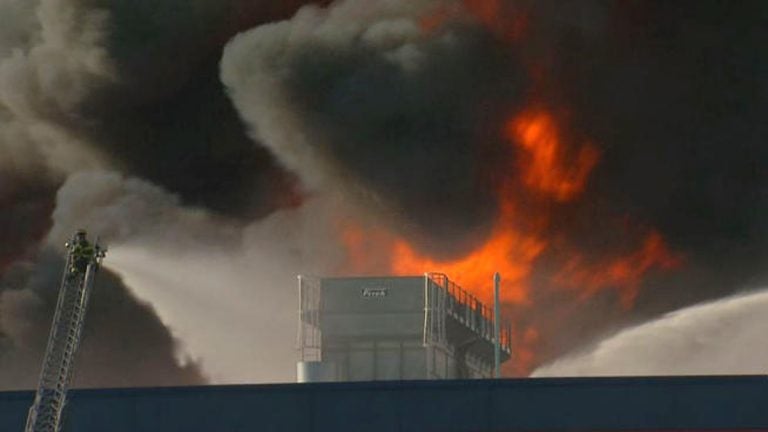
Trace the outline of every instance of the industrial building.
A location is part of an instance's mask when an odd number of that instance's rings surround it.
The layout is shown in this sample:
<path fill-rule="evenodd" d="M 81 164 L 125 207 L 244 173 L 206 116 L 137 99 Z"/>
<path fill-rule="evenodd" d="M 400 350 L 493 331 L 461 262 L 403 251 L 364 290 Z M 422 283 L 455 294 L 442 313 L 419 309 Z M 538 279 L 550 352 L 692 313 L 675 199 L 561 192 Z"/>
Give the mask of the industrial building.
<path fill-rule="evenodd" d="M 430 273 L 423 276 L 393 277 L 299 278 L 300 315 L 298 344 L 300 356 L 297 373 L 299 382 L 488 378 L 493 377 L 495 340 L 494 311 L 442 274 Z M 508 323 L 499 323 L 499 362 L 505 361 L 511 357 L 511 329 Z"/>
<path fill-rule="evenodd" d="M 768 376 L 711 377 L 559 378 L 531 379 L 477 379 L 491 377 L 496 357 L 501 361 L 511 358 L 510 326 L 499 321 L 490 309 L 441 274 L 428 274 L 422 277 L 300 278 L 299 350 L 298 377 L 302 384 L 214 386 L 175 388 L 71 390 L 62 399 L 56 429 L 81 432 L 244 432 L 253 430 L 292 432 L 463 432 L 560 431 L 707 432 L 768 431 Z M 21 431 L 40 399 L 32 391 L 0 392 L 0 431 Z"/>

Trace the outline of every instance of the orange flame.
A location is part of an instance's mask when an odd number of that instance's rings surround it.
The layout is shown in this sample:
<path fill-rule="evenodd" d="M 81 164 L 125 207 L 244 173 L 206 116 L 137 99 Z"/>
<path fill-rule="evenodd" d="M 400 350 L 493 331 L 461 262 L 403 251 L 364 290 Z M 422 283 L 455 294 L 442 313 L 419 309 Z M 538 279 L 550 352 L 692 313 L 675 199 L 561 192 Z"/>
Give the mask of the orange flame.
<path fill-rule="evenodd" d="M 516 205 L 511 194 L 505 192 L 513 188 L 514 178 L 507 178 L 501 189 L 500 213 L 490 236 L 486 242 L 460 259 L 448 261 L 438 261 L 420 254 L 405 239 L 398 239 L 393 246 L 390 271 L 396 274 L 418 274 L 428 270 L 447 274 L 460 284 L 473 290 L 473 295 L 485 302 L 491 302 L 490 280 L 493 273 L 499 271 L 502 275 L 502 301 L 515 304 L 530 304 L 529 279 L 536 259 L 546 250 L 548 243 L 537 230 L 544 230 L 549 215 L 537 215 L 540 225 L 531 229 L 535 232 L 523 232 L 516 224 Z M 510 119 L 507 124 L 505 137 L 513 144 L 521 147 L 533 156 L 522 162 L 524 183 L 531 189 L 547 193 L 559 201 L 573 199 L 584 190 L 587 177 L 597 162 L 597 151 L 591 146 L 583 146 L 575 162 L 569 165 L 566 160 L 558 129 L 552 116 L 544 110 L 526 112 Z"/>
<path fill-rule="evenodd" d="M 640 249 L 628 255 L 615 258 L 605 263 L 598 263 L 591 266 L 585 265 L 583 256 L 576 254 L 553 279 L 555 284 L 568 289 L 580 291 L 578 295 L 579 299 L 583 301 L 604 290 L 614 289 L 619 292 L 621 303 L 625 310 L 632 307 L 638 295 L 643 275 L 652 268 L 671 269 L 676 267 L 681 263 L 681 259 L 669 251 L 661 235 L 654 231 L 647 235 Z"/>
<path fill-rule="evenodd" d="M 503 371 L 516 376 L 523 376 L 528 374 L 534 368 L 536 361 L 536 352 L 540 337 L 540 333 L 535 327 L 529 326 L 520 328 L 513 328 L 513 335 L 514 361 L 508 362 Z"/>
<path fill-rule="evenodd" d="M 526 20 L 524 15 L 519 11 L 515 11 L 510 8 L 510 3 L 504 0 L 464 0 L 463 2 L 465 9 L 500 39 L 509 42 L 517 41 L 523 34 L 526 28 Z"/>
<path fill-rule="evenodd" d="M 387 273 L 399 275 L 410 275 L 437 272 L 444 273 L 480 300 L 488 304 L 492 302 L 492 276 L 496 271 L 502 274 L 501 298 L 505 304 L 528 308 L 535 307 L 531 281 L 537 260 L 549 249 L 548 233 L 553 229 L 548 224 L 556 205 L 530 206 L 522 213 L 513 192 L 519 186 L 536 193 L 546 202 L 562 203 L 576 199 L 584 192 L 590 174 L 599 161 L 598 152 L 591 144 L 584 144 L 574 151 L 567 147 L 554 115 L 541 108 L 524 111 L 510 118 L 505 123 L 502 134 L 512 148 L 519 150 L 519 170 L 509 170 L 499 189 L 499 214 L 488 238 L 479 246 L 457 259 L 439 260 L 421 252 L 408 240 L 380 227 L 365 229 L 353 220 L 340 223 L 341 238 L 348 254 L 343 273 Z M 636 250 L 625 255 L 588 262 L 580 252 L 568 250 L 568 245 L 560 247 L 572 257 L 551 277 L 552 287 L 574 292 L 579 300 L 584 301 L 607 290 L 617 290 L 623 308 L 631 308 L 637 298 L 644 275 L 653 269 L 672 269 L 680 263 L 680 259 L 670 252 L 660 233 L 652 231 Z M 536 355 L 540 334 L 535 326 L 527 324 L 513 331 L 514 364 L 504 370 L 515 375 L 524 375 L 536 365 Z"/>
<path fill-rule="evenodd" d="M 392 252 L 392 272 L 399 275 L 412 274 L 419 274 L 425 271 L 432 271 L 444 273 L 471 292 L 481 301 L 487 304 L 492 304 L 492 275 L 499 271 L 503 276 L 500 293 L 502 301 L 515 304 L 530 304 L 528 279 L 533 269 L 533 264 L 546 247 L 547 243 L 531 235 L 527 235 L 513 229 L 502 219 L 487 241 L 475 250 L 460 259 L 444 262 L 434 260 L 415 251 L 409 243 L 402 239 L 397 241 Z"/>
<path fill-rule="evenodd" d="M 509 120 L 505 129 L 506 136 L 510 141 L 517 142 L 519 146 L 524 152 L 524 160 L 521 167 L 523 171 L 523 180 L 530 189 L 551 195 L 556 200 L 562 202 L 571 200 L 583 191 L 589 175 L 598 161 L 598 152 L 592 145 L 583 145 L 578 151 L 577 157 L 570 167 L 566 166 L 563 146 L 560 139 L 559 132 L 554 120 L 550 114 L 542 110 L 523 113 L 517 117 Z"/>
<path fill-rule="evenodd" d="M 343 271 L 347 273 L 383 273 L 411 275 L 433 272 L 444 273 L 484 303 L 492 303 L 492 276 L 496 271 L 502 274 L 501 298 L 508 307 L 533 308 L 537 299 L 533 292 L 532 281 L 537 262 L 550 249 L 554 230 L 550 223 L 557 205 L 574 201 L 584 193 L 591 175 L 601 157 L 596 147 L 587 142 L 576 145 L 568 141 L 556 115 L 544 106 L 532 104 L 530 108 L 507 118 L 499 132 L 516 157 L 516 164 L 504 172 L 498 188 L 499 211 L 489 237 L 477 247 L 458 258 L 447 260 L 436 259 L 422 252 L 409 240 L 380 227 L 368 230 L 352 220 L 339 225 L 348 256 Z M 549 278 L 550 285 L 536 286 L 537 290 L 558 289 L 574 293 L 577 299 L 584 301 L 606 291 L 615 290 L 624 309 L 634 306 L 644 275 L 655 269 L 672 269 L 681 262 L 669 249 L 660 233 L 652 231 L 630 252 L 597 260 L 585 260 L 585 254 L 566 244 L 559 244 L 558 253 L 567 255 L 566 263 Z M 420 24 L 426 36 L 438 30 L 447 22 L 468 18 L 480 24 L 504 43 L 517 44 L 524 35 L 528 23 L 525 11 L 505 0 L 463 0 L 441 6 L 422 17 Z M 525 375 L 536 365 L 540 333 L 535 324 L 526 323 L 512 317 L 517 323 L 513 330 L 514 361 L 504 369 L 508 374 Z M 523 206 L 517 201 L 521 191 L 535 197 L 537 202 Z M 528 68 L 534 81 L 541 82 L 539 65 L 529 63 Z"/>
<path fill-rule="evenodd" d="M 526 17 L 521 11 L 513 10 L 505 0 L 464 0 L 459 4 L 443 4 L 420 18 L 420 26 L 425 33 L 430 34 L 442 27 L 447 21 L 455 21 L 463 16 L 468 15 L 486 28 L 498 38 L 507 43 L 515 42 L 521 38 L 526 28 Z"/>

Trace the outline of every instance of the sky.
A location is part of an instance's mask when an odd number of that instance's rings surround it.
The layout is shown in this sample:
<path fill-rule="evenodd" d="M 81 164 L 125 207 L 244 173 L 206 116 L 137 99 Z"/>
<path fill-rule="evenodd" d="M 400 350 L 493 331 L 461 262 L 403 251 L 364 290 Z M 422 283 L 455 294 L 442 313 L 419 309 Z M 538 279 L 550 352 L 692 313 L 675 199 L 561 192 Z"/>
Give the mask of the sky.
<path fill-rule="evenodd" d="M 62 266 L 63 242 L 79 227 L 99 236 L 110 248 L 93 297 L 75 381 L 76 386 L 130 386 L 293 381 L 296 361 L 296 275 L 402 275 L 441 271 L 485 301 L 493 272 L 503 274 L 503 312 L 514 328 L 515 361 L 504 366 L 506 376 L 537 374 L 678 373 L 663 368 L 666 358 L 634 363 L 622 361 L 640 346 L 681 347 L 681 359 L 693 359 L 743 340 L 764 324 L 752 314 L 766 281 L 768 190 L 766 131 L 768 62 L 761 50 L 768 38 L 768 8 L 764 2 L 682 1 L 678 2 L 513 0 L 340 0 L 324 2 L 245 0 L 0 0 L 0 390 L 34 387 Z M 701 373 L 754 371 L 747 352 L 690 366 Z M 726 321 L 729 333 L 701 344 L 684 344 L 701 331 Z M 685 316 L 677 341 L 663 338 L 675 317 Z"/>

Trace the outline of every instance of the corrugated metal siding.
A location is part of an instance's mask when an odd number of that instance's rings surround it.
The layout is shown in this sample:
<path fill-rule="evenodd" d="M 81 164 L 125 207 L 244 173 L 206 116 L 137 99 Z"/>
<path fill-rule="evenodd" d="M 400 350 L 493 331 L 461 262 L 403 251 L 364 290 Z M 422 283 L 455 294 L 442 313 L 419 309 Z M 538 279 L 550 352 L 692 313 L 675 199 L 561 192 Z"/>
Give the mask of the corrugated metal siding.
<path fill-rule="evenodd" d="M 72 392 L 66 430 L 81 432 L 173 431 L 200 432 L 289 431 L 447 432 L 595 430 L 606 431 L 631 430 L 768 430 L 768 377 L 678 377 L 671 378 L 546 379 L 303 384 L 248 386 L 221 386 L 156 389 L 86 390 Z M 0 431 L 21 431 L 33 394 L 29 392 L 0 393 Z"/>

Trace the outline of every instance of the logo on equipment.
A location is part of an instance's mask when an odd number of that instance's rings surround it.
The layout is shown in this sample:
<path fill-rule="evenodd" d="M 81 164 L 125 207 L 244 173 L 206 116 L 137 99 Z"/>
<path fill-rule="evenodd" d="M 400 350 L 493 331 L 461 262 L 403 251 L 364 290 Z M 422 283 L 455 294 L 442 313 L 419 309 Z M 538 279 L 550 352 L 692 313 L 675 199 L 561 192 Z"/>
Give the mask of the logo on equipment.
<path fill-rule="evenodd" d="M 382 298 L 388 295 L 388 288 L 364 288 L 361 293 L 362 297 L 367 298 Z"/>

